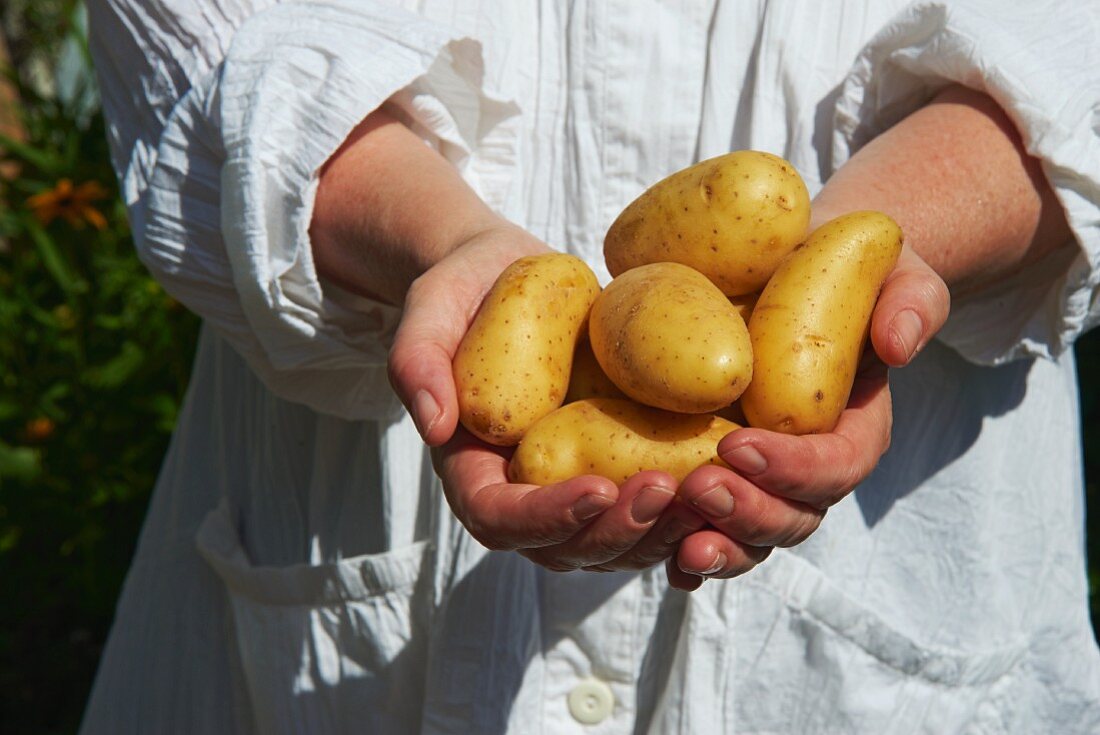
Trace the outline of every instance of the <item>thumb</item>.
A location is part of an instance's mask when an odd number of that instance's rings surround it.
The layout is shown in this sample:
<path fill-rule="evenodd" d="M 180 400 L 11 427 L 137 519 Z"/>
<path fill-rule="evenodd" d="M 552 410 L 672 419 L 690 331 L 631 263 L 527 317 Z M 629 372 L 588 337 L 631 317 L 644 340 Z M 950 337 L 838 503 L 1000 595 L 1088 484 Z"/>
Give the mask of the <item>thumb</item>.
<path fill-rule="evenodd" d="M 445 292 L 424 283 L 414 283 L 407 295 L 402 318 L 389 354 L 388 373 L 391 385 L 410 413 L 423 440 L 430 446 L 439 446 L 451 438 L 455 431 L 458 419 L 458 404 L 452 369 L 453 357 L 468 325 L 468 310 L 457 304 L 449 305 Z"/>
<path fill-rule="evenodd" d="M 950 311 L 950 293 L 942 278 L 916 253 L 906 246 L 899 258 L 897 265 L 884 284 L 872 317 L 871 338 L 875 351 L 883 362 L 892 367 L 907 365 L 934 336 L 944 324 Z"/>
<path fill-rule="evenodd" d="M 410 413 L 425 443 L 435 448 L 452 438 L 458 424 L 459 409 L 452 367 L 453 359 L 481 303 L 502 271 L 511 263 L 522 256 L 549 251 L 547 246 L 516 226 L 506 223 L 498 227 L 480 231 L 422 274 L 410 287 L 405 298 L 403 314 L 389 355 L 388 368 L 390 383 Z"/>

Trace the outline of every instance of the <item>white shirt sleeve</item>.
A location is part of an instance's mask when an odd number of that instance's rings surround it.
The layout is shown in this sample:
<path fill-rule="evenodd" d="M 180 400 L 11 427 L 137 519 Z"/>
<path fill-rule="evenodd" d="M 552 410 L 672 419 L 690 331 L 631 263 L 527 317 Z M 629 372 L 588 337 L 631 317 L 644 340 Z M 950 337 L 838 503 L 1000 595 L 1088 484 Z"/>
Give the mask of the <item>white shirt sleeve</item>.
<path fill-rule="evenodd" d="M 964 2 L 915 2 L 874 37 L 862 51 L 842 88 L 838 102 L 833 157 L 838 167 L 866 142 L 930 99 L 935 92 L 953 82 L 985 92 L 1003 107 L 1020 132 L 1028 152 L 1040 160 L 1044 172 L 1064 208 L 1077 245 L 985 292 L 957 300 L 939 338 L 976 363 L 995 364 L 1023 356 L 1057 357 L 1083 331 L 1100 322 L 1100 102 L 1100 8 L 1097 3 L 1005 3 L 994 0 L 968 0 Z"/>
<path fill-rule="evenodd" d="M 483 94 L 480 45 L 409 12 L 377 3 L 330 0 L 281 4 L 245 17 L 230 34 L 223 19 L 206 39 L 225 46 L 222 58 L 201 74 L 202 63 L 184 62 L 190 86 L 166 112 L 161 93 L 112 107 L 114 119 L 131 112 L 161 131 L 112 136 L 116 163 L 126 161 L 122 179 L 130 182 L 127 198 L 139 256 L 170 293 L 201 316 L 239 351 L 266 386 L 279 396 L 346 419 L 383 418 L 400 409 L 385 379 L 387 347 L 399 314 L 396 308 L 351 295 L 317 279 L 308 234 L 319 169 L 363 118 L 390 98 L 405 111 L 410 126 L 459 167 L 495 123 L 513 113 L 513 108 Z M 196 54 L 137 28 L 127 40 L 137 54 L 166 55 L 173 66 L 180 63 L 174 48 L 196 60 L 216 53 Z M 126 60 L 97 64 L 106 89 L 125 89 L 113 76 Z M 120 149 L 150 139 L 156 139 L 141 156 Z M 179 25 L 164 21 L 162 33 L 171 38 Z M 147 91 L 153 87 L 141 79 L 129 81 Z M 116 22 L 114 32 L 131 26 Z M 112 45 L 102 37 L 97 46 Z"/>

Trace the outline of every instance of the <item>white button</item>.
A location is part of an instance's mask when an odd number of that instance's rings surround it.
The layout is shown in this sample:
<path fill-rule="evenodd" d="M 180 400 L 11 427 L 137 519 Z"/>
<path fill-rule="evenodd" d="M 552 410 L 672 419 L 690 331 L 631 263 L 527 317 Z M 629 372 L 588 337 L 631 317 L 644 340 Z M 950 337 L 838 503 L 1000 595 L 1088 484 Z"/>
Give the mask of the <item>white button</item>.
<path fill-rule="evenodd" d="M 604 682 L 593 679 L 588 679 L 580 683 L 569 692 L 568 699 L 568 705 L 571 715 L 579 722 L 585 724 L 595 724 L 600 722 L 610 715 L 614 706 L 614 696 L 609 686 Z"/>

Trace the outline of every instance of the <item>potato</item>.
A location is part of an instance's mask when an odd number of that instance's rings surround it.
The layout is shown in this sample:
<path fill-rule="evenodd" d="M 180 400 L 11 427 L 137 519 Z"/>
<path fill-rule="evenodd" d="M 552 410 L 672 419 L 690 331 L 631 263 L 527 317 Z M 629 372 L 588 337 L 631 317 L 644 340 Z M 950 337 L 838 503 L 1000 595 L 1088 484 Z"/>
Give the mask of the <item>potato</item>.
<path fill-rule="evenodd" d="M 705 464 L 727 465 L 716 455 L 717 444 L 724 435 L 740 427 L 736 424 L 711 415 L 689 415 L 670 413 L 621 399 L 584 399 L 561 407 L 534 424 L 517 447 L 509 466 L 509 477 L 512 482 L 548 485 L 586 474 L 600 475 L 620 484 L 637 472 L 652 469 L 665 471 L 680 481 L 696 468 Z"/>
<path fill-rule="evenodd" d="M 626 398 L 625 394 L 607 377 L 594 356 L 589 339 L 585 337 L 579 341 L 575 352 L 569 384 L 564 403 L 569 403 L 586 398 Z"/>
<path fill-rule="evenodd" d="M 902 231 L 892 219 L 880 212 L 864 211 L 840 216 L 815 230 L 804 245 L 795 250 L 781 265 L 757 301 L 749 323 L 754 359 L 753 380 L 740 401 L 749 425 L 790 434 L 831 432 L 847 403 L 869 329 L 872 313 L 883 282 L 893 269 L 902 248 Z"/>
<path fill-rule="evenodd" d="M 759 151 L 738 151 L 695 164 L 658 182 L 629 205 L 614 222 L 605 237 L 604 256 L 613 277 L 642 264 L 668 261 L 682 263 L 702 272 L 729 297 L 760 291 L 785 255 L 804 239 L 811 214 L 808 190 L 794 167 L 782 158 Z"/>
<path fill-rule="evenodd" d="M 461 422 L 475 436 L 500 447 L 516 445 L 530 425 L 562 404 L 567 389 L 576 344 L 600 285 L 586 263 L 569 254 L 552 253 L 520 258 L 503 271 L 484 300 L 452 362 Z"/>
<path fill-rule="evenodd" d="M 706 413 L 728 406 L 742 394 L 752 377 L 752 355 L 747 329 L 736 308 L 705 276 L 684 265 L 673 263 L 654 263 L 629 270 L 613 280 L 594 302 L 589 319 L 589 333 L 593 352 L 607 376 L 630 398 L 650 406 L 685 413 Z"/>

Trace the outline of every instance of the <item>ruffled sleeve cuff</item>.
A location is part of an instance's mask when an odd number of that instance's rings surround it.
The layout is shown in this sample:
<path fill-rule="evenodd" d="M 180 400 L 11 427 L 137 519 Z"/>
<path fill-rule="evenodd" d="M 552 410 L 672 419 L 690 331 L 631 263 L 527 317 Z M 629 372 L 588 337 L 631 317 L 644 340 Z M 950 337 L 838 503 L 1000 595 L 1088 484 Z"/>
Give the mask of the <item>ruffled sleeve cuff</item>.
<path fill-rule="evenodd" d="M 346 293 L 317 279 L 308 232 L 320 168 L 364 117 L 390 99 L 405 111 L 409 125 L 460 167 L 490 129 L 513 112 L 513 108 L 489 98 L 481 88 L 481 46 L 406 11 L 369 3 L 331 2 L 282 4 L 250 18 L 238 31 L 220 68 L 178 103 L 161 139 L 156 166 L 136 232 L 140 255 L 172 294 L 203 317 L 245 357 L 253 371 L 279 396 L 350 420 L 394 415 L 400 408 L 386 381 L 385 364 L 389 343 L 399 315 L 396 308 Z"/>
<path fill-rule="evenodd" d="M 1100 107 L 1100 27 L 1097 11 L 1081 4 L 1044 2 L 1007 4 L 989 0 L 962 3 L 918 2 L 897 17 L 865 47 L 843 85 L 838 99 L 833 154 L 834 166 L 842 165 L 858 148 L 925 103 L 947 84 L 959 83 L 986 93 L 1003 107 L 1020 132 L 1028 152 L 1042 161 L 1043 170 L 1064 208 L 1078 246 L 977 295 L 957 299 L 939 338 L 974 362 L 991 365 L 1026 356 L 1056 357 L 1069 347 L 1078 334 L 1100 322 L 1100 126 L 1096 112 Z"/>

